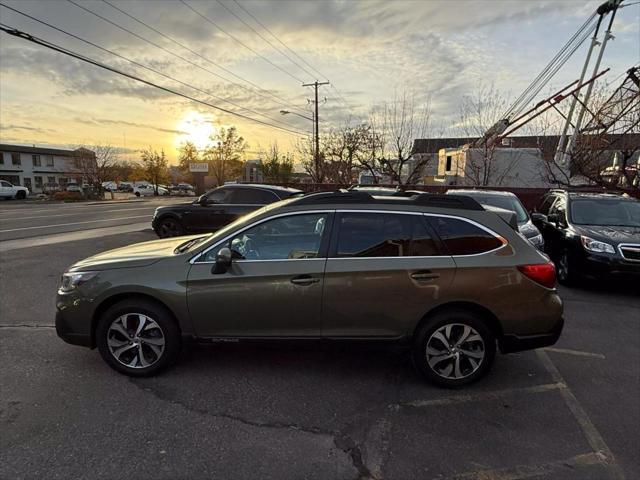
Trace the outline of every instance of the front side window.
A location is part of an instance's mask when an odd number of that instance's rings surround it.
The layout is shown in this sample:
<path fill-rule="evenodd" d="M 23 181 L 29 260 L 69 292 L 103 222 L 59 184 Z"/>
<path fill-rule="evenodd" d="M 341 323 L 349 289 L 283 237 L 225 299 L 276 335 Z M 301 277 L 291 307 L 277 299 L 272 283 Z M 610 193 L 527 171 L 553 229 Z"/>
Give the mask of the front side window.
<path fill-rule="evenodd" d="M 231 203 L 231 198 L 233 191 L 232 189 L 226 189 L 218 189 L 214 190 L 208 194 L 207 193 L 206 200 L 206 204 L 227 204 Z"/>
<path fill-rule="evenodd" d="M 236 235 L 223 245 L 231 249 L 233 258 L 240 260 L 272 260 L 305 259 L 317 258 L 319 255 L 321 243 L 327 224 L 328 213 L 311 213 L 280 217 L 265 221 Z M 207 253 L 204 261 L 214 261 L 219 248 L 214 248 Z"/>
<path fill-rule="evenodd" d="M 272 203 L 279 200 L 277 196 L 271 192 L 265 190 L 246 188 L 239 188 L 233 190 L 232 201 L 233 204 L 249 204 L 262 205 Z"/>
<path fill-rule="evenodd" d="M 477 254 L 487 252 L 498 248 L 504 244 L 503 240 L 498 238 L 489 232 L 465 220 L 450 217 L 432 216 L 428 216 L 429 221 L 451 255 L 466 255 Z"/>
<path fill-rule="evenodd" d="M 391 257 L 414 256 L 429 256 L 438 255 L 436 245 L 425 223 L 422 215 L 410 215 L 387 213 L 343 213 L 338 223 L 338 231 L 335 257 Z"/>
<path fill-rule="evenodd" d="M 553 195 L 548 195 L 544 197 L 543 198 L 536 210 L 540 213 L 547 215 L 549 212 L 550 208 L 554 201 L 557 197 Z"/>
<path fill-rule="evenodd" d="M 1 182 L 0 180 L 0 185 L 3 187 L 9 187 L 13 186 L 8 182 L 3 180 Z"/>

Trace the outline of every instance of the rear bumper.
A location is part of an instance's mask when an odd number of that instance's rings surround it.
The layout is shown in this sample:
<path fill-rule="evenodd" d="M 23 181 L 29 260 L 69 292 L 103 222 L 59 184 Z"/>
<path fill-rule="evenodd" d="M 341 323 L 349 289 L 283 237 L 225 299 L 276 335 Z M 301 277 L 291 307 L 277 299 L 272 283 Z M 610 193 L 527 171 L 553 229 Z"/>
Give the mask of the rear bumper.
<path fill-rule="evenodd" d="M 499 342 L 500 351 L 503 353 L 509 353 L 551 346 L 557 342 L 562 332 L 564 324 L 564 319 L 561 317 L 552 331 L 544 334 L 522 336 L 516 335 L 504 335 Z"/>

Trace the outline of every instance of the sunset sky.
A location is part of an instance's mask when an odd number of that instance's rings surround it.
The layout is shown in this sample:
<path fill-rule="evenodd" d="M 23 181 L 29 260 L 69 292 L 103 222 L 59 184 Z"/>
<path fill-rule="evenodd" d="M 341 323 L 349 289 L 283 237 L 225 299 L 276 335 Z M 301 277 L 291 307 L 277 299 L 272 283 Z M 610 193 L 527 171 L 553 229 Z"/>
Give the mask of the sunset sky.
<path fill-rule="evenodd" d="M 30 1 L 1 0 L 5 4 L 120 55 L 183 82 L 173 81 L 0 6 L 1 22 L 111 66 L 251 118 L 304 133 L 311 131 L 311 122 L 294 115 L 280 115 L 279 110 L 286 109 L 310 116 L 311 89 L 302 87 L 300 83 L 328 79 L 334 86 L 321 88 L 323 130 L 366 115 L 372 105 L 391 99 L 396 91 L 413 91 L 421 102 L 431 98 L 434 120 L 446 126 L 455 125 L 461 98 L 483 85 L 491 85 L 515 99 L 602 1 L 408 1 L 210 1 L 97 1 L 67 0 Z M 190 140 L 203 149 L 210 134 L 221 126 L 235 125 L 250 144 L 249 159 L 276 140 L 282 149 L 291 149 L 298 135 L 230 115 L 136 82 L 0 32 L 0 142 L 68 147 L 78 145 L 109 144 L 127 149 L 129 158 L 138 159 L 137 150 L 149 146 L 164 150 L 173 162 L 181 141 Z M 615 40 L 608 45 L 602 66 L 611 68 L 609 82 L 640 61 L 640 4 L 620 9 L 614 25 Z M 552 82 L 558 87 L 576 79 L 586 52 L 586 45 Z M 152 30 L 117 10 L 114 6 L 148 25 Z M 112 24 L 81 7 L 108 19 Z"/>

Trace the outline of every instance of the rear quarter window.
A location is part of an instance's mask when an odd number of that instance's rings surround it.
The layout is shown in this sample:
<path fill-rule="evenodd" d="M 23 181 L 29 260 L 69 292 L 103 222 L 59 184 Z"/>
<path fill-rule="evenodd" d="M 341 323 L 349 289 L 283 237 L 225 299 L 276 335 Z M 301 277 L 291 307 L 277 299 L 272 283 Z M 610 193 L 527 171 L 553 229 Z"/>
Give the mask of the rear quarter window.
<path fill-rule="evenodd" d="M 465 220 L 448 217 L 432 216 L 428 216 L 427 218 L 442 241 L 445 247 L 451 255 L 468 255 L 484 253 L 498 248 L 503 245 L 503 241 L 484 229 Z"/>

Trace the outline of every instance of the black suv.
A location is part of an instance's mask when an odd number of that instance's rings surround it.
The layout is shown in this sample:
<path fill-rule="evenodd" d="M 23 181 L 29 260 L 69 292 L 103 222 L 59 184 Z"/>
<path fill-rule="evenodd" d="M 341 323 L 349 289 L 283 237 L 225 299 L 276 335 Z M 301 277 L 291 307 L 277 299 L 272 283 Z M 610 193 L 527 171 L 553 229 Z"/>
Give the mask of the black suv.
<path fill-rule="evenodd" d="M 302 194 L 300 190 L 272 185 L 232 184 L 216 188 L 202 195 L 195 202 L 157 207 L 152 220 L 152 228 L 160 238 L 165 238 L 179 236 L 191 233 L 203 233 L 212 232 L 230 223 L 239 217 L 258 208 L 290 197 L 295 194 Z"/>
<path fill-rule="evenodd" d="M 570 284 L 584 275 L 600 277 L 610 274 L 635 274 L 640 276 L 640 201 L 624 195 L 558 190 L 553 190 L 543 196 L 532 215 L 532 220 L 541 232 L 545 242 L 545 250 L 556 263 L 558 279 L 561 283 Z"/>

